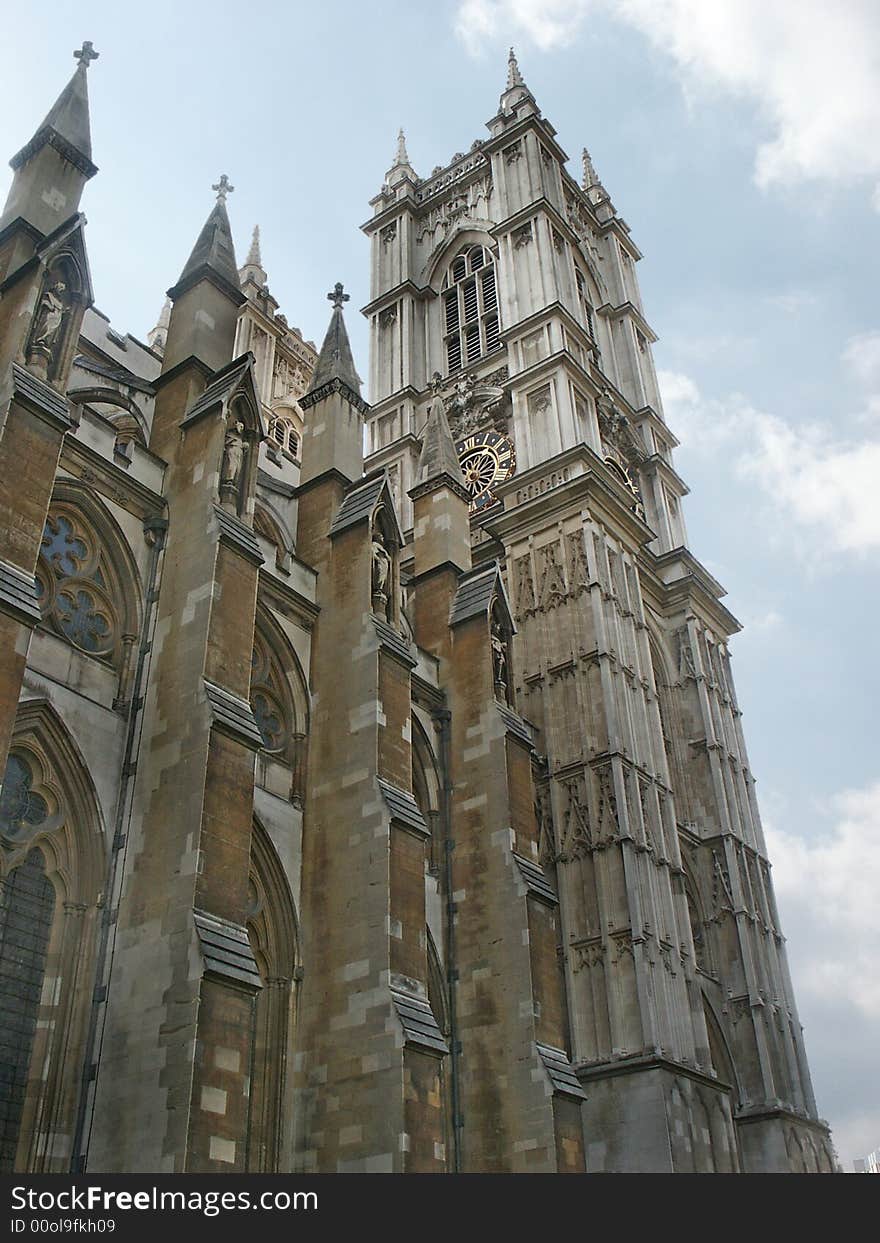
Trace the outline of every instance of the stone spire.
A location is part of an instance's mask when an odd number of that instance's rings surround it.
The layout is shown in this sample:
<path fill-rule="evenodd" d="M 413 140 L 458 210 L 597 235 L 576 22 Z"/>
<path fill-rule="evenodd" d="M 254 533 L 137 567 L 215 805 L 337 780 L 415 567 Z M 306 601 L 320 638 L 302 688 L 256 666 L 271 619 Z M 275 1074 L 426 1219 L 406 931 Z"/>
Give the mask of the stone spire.
<path fill-rule="evenodd" d="M 253 266 L 262 267 L 260 244 L 260 228 L 257 223 L 254 227 L 250 246 L 245 263 Z"/>
<path fill-rule="evenodd" d="M 342 284 L 338 282 L 327 296 L 333 306 L 330 323 L 316 364 L 309 390 L 299 400 L 304 413 L 300 488 L 314 484 L 319 480 L 335 480 L 331 487 L 337 505 L 341 500 L 340 481 L 352 482 L 361 478 L 363 471 L 364 416 L 370 408 L 360 394 L 361 382 L 355 367 L 342 309 L 349 296 L 344 293 Z M 299 504 L 298 539 L 302 536 L 306 547 L 316 547 L 326 533 L 322 505 L 313 496 L 308 505 Z"/>
<path fill-rule="evenodd" d="M 425 484 L 446 483 L 467 499 L 466 486 L 443 402 L 437 385 L 423 436 L 421 452 L 413 486 L 421 490 Z M 435 386 L 439 380 L 439 375 L 435 375 Z"/>
<path fill-rule="evenodd" d="M 151 349 L 160 355 L 164 354 L 171 314 L 172 305 L 170 299 L 167 295 L 155 326 L 151 330 L 148 335 L 148 343 Z"/>
<path fill-rule="evenodd" d="M 217 193 L 217 200 L 206 221 L 176 284 L 166 292 L 173 305 L 163 354 L 163 374 L 192 359 L 214 372 L 231 360 L 239 309 L 247 299 L 241 288 L 225 199 L 232 189 L 225 175 L 212 187 Z"/>
<path fill-rule="evenodd" d="M 582 183 L 582 190 L 587 191 L 593 187 L 601 184 L 599 180 L 589 152 L 585 146 L 582 151 L 582 164 L 583 168 Z"/>
<path fill-rule="evenodd" d="M 334 381 L 340 381 L 356 398 L 360 400 L 361 380 L 356 371 L 343 314 L 343 305 L 351 296 L 343 292 L 343 285 L 339 281 L 327 296 L 333 305 L 331 320 L 321 348 L 306 398 L 314 396 L 318 391 Z"/>
<path fill-rule="evenodd" d="M 98 170 L 92 160 L 87 80 L 88 64 L 99 56 L 87 40 L 81 49 L 72 53 L 79 63 L 72 77 L 32 137 L 10 162 L 15 175 L 0 223 L 0 229 L 17 217 L 22 217 L 46 236 L 76 212 L 84 185 Z"/>
<path fill-rule="evenodd" d="M 217 192 L 217 200 L 199 236 L 177 283 L 169 293 L 173 302 L 183 292 L 204 276 L 224 283 L 240 294 L 241 288 L 228 215 L 226 208 L 226 195 L 233 191 L 225 174 L 212 188 Z"/>
<path fill-rule="evenodd" d="M 585 146 L 582 151 L 582 163 L 583 167 L 582 182 L 582 189 L 594 207 L 603 209 L 600 214 L 602 219 L 614 214 L 614 208 L 607 191 L 599 178 L 588 150 Z"/>
<path fill-rule="evenodd" d="M 397 144 L 394 162 L 386 175 L 386 183 L 392 187 L 406 180 L 414 183 L 419 180 L 410 162 L 406 146 L 405 134 L 402 128 L 398 132 Z"/>
<path fill-rule="evenodd" d="M 500 111 L 505 114 L 514 110 L 516 106 L 526 100 L 534 102 L 534 98 L 526 84 L 520 71 L 513 47 L 509 49 L 507 80 L 506 87 L 500 98 Z"/>
<path fill-rule="evenodd" d="M 260 230 L 259 225 L 255 225 L 249 250 L 244 264 L 239 271 L 239 275 L 242 288 L 245 289 L 249 281 L 253 282 L 260 290 L 267 284 L 267 274 L 262 264 L 260 241 Z"/>

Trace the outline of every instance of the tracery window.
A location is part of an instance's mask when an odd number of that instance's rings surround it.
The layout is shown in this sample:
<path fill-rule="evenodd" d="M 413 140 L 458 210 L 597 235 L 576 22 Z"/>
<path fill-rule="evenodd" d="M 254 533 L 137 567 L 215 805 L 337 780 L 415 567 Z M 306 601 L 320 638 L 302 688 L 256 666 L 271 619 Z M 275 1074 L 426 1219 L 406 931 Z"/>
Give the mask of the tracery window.
<path fill-rule="evenodd" d="M 33 848 L 22 863 L 0 882 L 0 1051 L 4 1072 L 4 1107 L 0 1116 L 0 1173 L 11 1174 L 15 1168 L 37 1024 L 55 906 L 55 890 L 46 875 L 45 858 L 39 848 Z M 11 773 L 8 767 L 3 792 Z"/>
<path fill-rule="evenodd" d="M 298 458 L 300 445 L 299 435 L 293 422 L 282 416 L 276 416 L 271 421 L 269 431 L 270 438 L 293 457 Z"/>
<path fill-rule="evenodd" d="M 36 590 L 44 620 L 76 647 L 111 664 L 115 663 L 120 627 L 114 600 L 116 585 L 99 541 L 72 508 L 54 505 L 47 516 L 36 572 Z"/>
<path fill-rule="evenodd" d="M 454 259 L 444 280 L 443 311 L 443 327 L 448 374 L 454 373 L 496 349 L 500 343 L 500 327 L 495 267 L 490 252 L 482 246 L 474 245 L 464 250 Z"/>
<path fill-rule="evenodd" d="M 588 335 L 595 346 L 595 359 L 598 363 L 601 358 L 595 324 L 595 313 L 591 302 L 586 278 L 581 270 L 576 267 L 575 273 L 579 306 Z"/>
<path fill-rule="evenodd" d="M 262 636 L 256 633 L 252 655 L 251 692 L 250 702 L 263 742 L 264 750 L 271 753 L 282 755 L 287 751 L 291 738 L 291 712 L 283 675 Z"/>

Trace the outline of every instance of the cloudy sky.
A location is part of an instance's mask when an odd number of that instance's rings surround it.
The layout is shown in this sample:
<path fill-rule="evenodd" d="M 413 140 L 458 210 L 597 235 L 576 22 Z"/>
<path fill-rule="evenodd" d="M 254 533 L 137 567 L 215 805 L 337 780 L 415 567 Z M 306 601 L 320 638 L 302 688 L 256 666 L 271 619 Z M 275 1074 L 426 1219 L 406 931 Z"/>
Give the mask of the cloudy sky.
<path fill-rule="evenodd" d="M 670 423 L 682 441 L 676 466 L 692 487 L 686 510 L 692 548 L 728 589 L 727 603 L 747 627 L 732 650 L 820 1111 L 831 1122 L 843 1167 L 880 1144 L 880 991 L 873 916 L 880 887 L 880 766 L 876 732 L 880 457 L 880 6 L 873 0 L 475 0 L 424 3 L 172 3 L 2 2 L 18 32 L 0 84 L 0 151 L 12 156 L 33 131 L 74 66 L 71 51 L 88 37 L 101 55 L 90 71 L 94 157 L 100 168 L 84 199 L 97 304 L 119 329 L 145 337 L 213 202 L 210 186 L 225 171 L 237 188 L 229 203 L 240 258 L 258 221 L 271 286 L 291 322 L 320 342 L 329 312 L 324 293 L 341 278 L 359 307 L 368 301 L 368 246 L 358 228 L 392 158 L 397 128 L 405 126 L 411 160 L 422 176 L 483 135 L 504 83 L 507 44 L 516 44 L 523 74 L 572 158 L 585 146 L 645 257 L 639 271 Z M 365 326 L 348 313 L 361 374 L 367 374 Z"/>

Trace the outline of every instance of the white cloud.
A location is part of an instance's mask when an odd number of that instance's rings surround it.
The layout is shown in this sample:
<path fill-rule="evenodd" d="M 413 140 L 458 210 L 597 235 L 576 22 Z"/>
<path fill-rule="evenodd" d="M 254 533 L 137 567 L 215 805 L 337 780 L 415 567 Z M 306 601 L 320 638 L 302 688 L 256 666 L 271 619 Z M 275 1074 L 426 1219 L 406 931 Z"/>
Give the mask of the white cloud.
<path fill-rule="evenodd" d="M 880 781 L 865 788 L 843 792 L 827 805 L 822 837 L 811 842 L 784 830 L 767 826 L 768 853 L 773 862 L 773 878 L 785 928 L 800 962 L 810 969 L 799 972 L 798 995 L 807 1006 L 812 998 L 826 1006 L 847 1002 L 869 1020 L 880 1024 L 880 974 L 877 970 L 874 926 L 880 882 L 880 854 L 872 847 L 880 835 Z"/>
<path fill-rule="evenodd" d="M 789 315 L 796 315 L 817 305 L 820 301 L 815 294 L 807 290 L 801 290 L 795 289 L 768 296 L 766 300 L 769 305 Z"/>
<path fill-rule="evenodd" d="M 871 331 L 853 336 L 847 341 L 842 356 L 844 363 L 856 380 L 863 385 L 880 388 L 880 331 Z"/>
<path fill-rule="evenodd" d="M 880 125 L 880 7 L 875 0 L 775 0 L 635 0 L 467 0 L 461 0 L 456 15 L 456 32 L 470 50 L 479 51 L 490 38 L 527 38 L 544 51 L 571 42 L 590 11 L 604 11 L 635 28 L 673 60 L 684 88 L 692 98 L 717 89 L 753 102 L 772 134 L 756 151 L 755 178 L 759 185 L 796 184 L 806 179 L 848 181 L 880 177 L 880 146 L 875 139 Z M 873 199 L 880 211 L 880 188 Z"/>
<path fill-rule="evenodd" d="M 837 439 L 826 425 L 811 424 L 795 427 L 778 417 L 758 410 L 739 394 L 723 400 L 702 398 L 692 379 L 680 373 L 660 371 L 658 377 L 670 423 L 690 453 L 711 454 L 726 453 L 741 476 L 755 481 L 770 502 L 791 526 L 809 530 L 814 546 L 825 550 L 863 553 L 880 549 L 880 492 L 875 484 L 880 475 L 880 440 L 873 438 L 851 441 Z"/>
<path fill-rule="evenodd" d="M 455 17 L 455 32 L 472 54 L 480 54 L 486 42 L 510 34 L 510 38 L 525 37 L 540 49 L 546 51 L 570 42 L 591 5 L 592 0 L 461 0 Z"/>

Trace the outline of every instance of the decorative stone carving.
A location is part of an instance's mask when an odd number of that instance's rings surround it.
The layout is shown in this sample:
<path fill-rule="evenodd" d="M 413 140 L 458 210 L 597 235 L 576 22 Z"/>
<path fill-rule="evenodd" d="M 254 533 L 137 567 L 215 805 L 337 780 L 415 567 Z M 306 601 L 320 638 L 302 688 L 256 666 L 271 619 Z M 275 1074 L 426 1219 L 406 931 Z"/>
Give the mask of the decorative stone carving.
<path fill-rule="evenodd" d="M 508 671 L 508 645 L 500 621 L 493 619 L 491 629 L 491 639 L 494 679 L 496 687 L 506 691 Z"/>
<path fill-rule="evenodd" d="M 238 514 L 240 507 L 240 487 L 247 446 L 244 436 L 244 424 L 237 420 L 225 436 L 224 449 L 220 475 L 220 504 Z"/>
<path fill-rule="evenodd" d="M 679 668 L 679 676 L 682 680 L 689 677 L 696 677 L 696 669 L 693 650 L 689 630 L 686 625 L 679 628 L 676 632 L 675 637 L 678 648 Z"/>
<path fill-rule="evenodd" d="M 539 609 L 544 610 L 554 607 L 564 601 L 566 593 L 564 575 L 559 562 L 559 545 L 554 541 L 535 550 L 539 565 Z"/>
<path fill-rule="evenodd" d="M 566 535 L 566 547 L 568 566 L 570 593 L 577 595 L 589 585 L 589 568 L 587 562 L 583 531 L 577 530 Z"/>
<path fill-rule="evenodd" d="M 515 602 L 516 617 L 521 618 L 530 614 L 535 611 L 535 596 L 530 555 L 526 555 L 514 560 Z"/>
<path fill-rule="evenodd" d="M 397 237 L 397 222 L 393 221 L 381 230 L 380 235 L 383 247 L 387 248 Z"/>
<path fill-rule="evenodd" d="M 560 845 L 560 859 L 564 861 L 581 857 L 592 849 L 593 843 L 584 775 L 581 773 L 562 781 L 567 802 L 563 815 L 562 838 Z"/>
<path fill-rule="evenodd" d="M 466 186 L 458 189 L 444 202 L 431 207 L 419 225 L 416 235 L 416 242 L 422 242 L 427 236 L 433 246 L 439 245 L 458 222 L 466 219 L 475 220 L 485 218 L 488 214 L 488 202 L 492 187 L 491 178 L 487 175 Z M 428 192 L 416 198 L 424 199 L 431 196 Z M 478 155 L 476 159 L 485 164 L 485 157 Z M 451 173 L 447 179 L 453 180 Z"/>
<path fill-rule="evenodd" d="M 378 526 L 374 526 L 372 542 L 371 581 L 371 588 L 374 606 L 377 612 L 385 613 L 387 602 L 387 594 L 391 572 L 391 558 L 385 545 L 383 534 Z"/>

